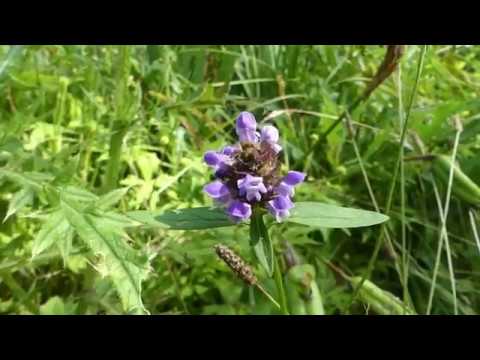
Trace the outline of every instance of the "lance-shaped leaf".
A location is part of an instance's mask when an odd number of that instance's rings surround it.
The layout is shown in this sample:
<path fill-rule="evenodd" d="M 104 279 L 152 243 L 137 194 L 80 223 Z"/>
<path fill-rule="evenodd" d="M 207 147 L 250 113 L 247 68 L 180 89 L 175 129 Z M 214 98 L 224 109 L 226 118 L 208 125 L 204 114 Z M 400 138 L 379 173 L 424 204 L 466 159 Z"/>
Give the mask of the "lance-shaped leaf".
<path fill-rule="evenodd" d="M 340 207 L 333 205 L 315 202 L 297 202 L 291 212 L 291 216 L 286 221 L 321 228 L 350 228 L 370 226 L 382 223 L 390 219 L 388 216 L 376 212 L 351 208 Z"/>
<path fill-rule="evenodd" d="M 106 223 L 102 223 L 102 218 L 83 211 L 82 207 L 72 200 L 62 197 L 61 202 L 61 206 L 69 222 L 74 228 L 80 237 L 93 252 L 103 257 L 106 270 L 111 277 L 120 296 L 124 309 L 129 312 L 133 310 L 139 312 L 146 311 L 143 305 L 141 297 L 141 282 L 146 277 L 147 269 L 147 259 L 139 255 L 123 241 L 121 236 L 118 233 L 118 229 L 113 228 Z"/>
<path fill-rule="evenodd" d="M 68 238 L 71 229 L 70 225 L 61 210 L 57 210 L 50 214 L 46 222 L 42 226 L 40 230 L 35 238 L 33 242 L 32 251 L 32 259 L 55 244 L 58 244 L 62 241 Z"/>
<path fill-rule="evenodd" d="M 157 227 L 178 230 L 197 230 L 222 227 L 235 225 L 221 209 L 205 207 L 201 207 L 197 208 L 189 208 L 163 212 L 136 211 L 128 212 L 127 216 L 134 220 L 139 222 L 148 227 Z"/>
<path fill-rule="evenodd" d="M 0 177 L 6 176 L 9 180 L 25 187 L 28 187 L 36 191 L 40 191 L 45 183 L 53 179 L 53 175 L 43 173 L 35 172 L 29 172 L 19 173 L 12 170 L 0 169 Z"/>
<path fill-rule="evenodd" d="M 7 212 L 3 221 L 4 222 L 10 217 L 32 202 L 33 198 L 34 192 L 31 188 L 25 187 L 14 194 L 10 200 Z"/>
<path fill-rule="evenodd" d="M 122 199 L 128 191 L 130 189 L 127 187 L 123 188 L 121 188 L 113 190 L 100 197 L 97 201 L 98 207 L 103 210 L 110 209 L 108 208 L 112 207 Z"/>

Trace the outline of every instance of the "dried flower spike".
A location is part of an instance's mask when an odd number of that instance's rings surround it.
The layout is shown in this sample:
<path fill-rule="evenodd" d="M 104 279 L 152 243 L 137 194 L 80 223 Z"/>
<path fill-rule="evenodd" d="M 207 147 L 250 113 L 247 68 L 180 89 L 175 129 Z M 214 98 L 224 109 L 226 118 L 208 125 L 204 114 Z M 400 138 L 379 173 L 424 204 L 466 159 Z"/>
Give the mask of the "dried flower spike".
<path fill-rule="evenodd" d="M 215 250 L 217 254 L 237 275 L 242 280 L 249 285 L 254 285 L 257 283 L 257 279 L 252 270 L 250 266 L 244 262 L 242 258 L 233 252 L 232 250 L 225 246 L 220 244 L 215 246 Z"/>
<path fill-rule="evenodd" d="M 236 273 L 239 278 L 249 285 L 255 286 L 258 290 L 262 292 L 267 298 L 279 308 L 281 308 L 278 302 L 258 283 L 257 279 L 252 270 L 250 266 L 239 256 L 235 252 L 229 248 L 221 244 L 217 244 L 214 248 L 218 256 Z"/>

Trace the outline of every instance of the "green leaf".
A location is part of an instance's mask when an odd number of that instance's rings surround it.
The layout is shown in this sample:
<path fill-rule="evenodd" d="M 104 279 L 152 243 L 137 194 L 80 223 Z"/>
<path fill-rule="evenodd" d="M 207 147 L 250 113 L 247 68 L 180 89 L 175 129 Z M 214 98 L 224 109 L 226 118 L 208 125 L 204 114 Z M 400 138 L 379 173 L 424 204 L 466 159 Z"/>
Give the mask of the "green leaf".
<path fill-rule="evenodd" d="M 146 278 L 148 260 L 144 257 L 139 255 L 125 243 L 115 227 L 107 226 L 97 217 L 89 213 L 82 212 L 78 204 L 62 197 L 61 204 L 63 210 L 69 222 L 75 229 L 79 236 L 93 252 L 102 256 L 104 260 L 104 267 L 107 275 L 111 277 L 119 295 L 123 306 L 126 311 L 146 312 L 141 299 L 141 282 Z"/>
<path fill-rule="evenodd" d="M 349 228 L 370 226 L 382 223 L 390 219 L 389 217 L 380 213 L 364 210 L 341 207 L 333 205 L 315 202 L 298 202 L 286 221 L 321 228 Z"/>
<path fill-rule="evenodd" d="M 113 206 L 123 198 L 128 191 L 130 187 L 124 187 L 126 188 L 122 188 L 113 190 L 102 196 L 100 198 L 97 202 L 100 209 L 105 210 Z"/>
<path fill-rule="evenodd" d="M 101 221 L 104 226 L 108 226 L 113 230 L 119 231 L 119 233 L 122 233 L 124 228 L 140 226 L 141 224 L 140 222 L 136 221 L 125 215 L 121 214 L 111 211 L 103 211 L 95 210 L 95 215 L 97 215 L 99 221 Z"/>
<path fill-rule="evenodd" d="M 50 298 L 46 303 L 40 306 L 40 315 L 71 315 L 76 313 L 77 305 L 68 301 L 69 302 L 64 302 L 64 300 L 57 296 L 53 296 L 55 297 Z"/>
<path fill-rule="evenodd" d="M 168 211 L 163 213 L 144 211 L 138 211 L 128 212 L 127 216 L 134 220 L 139 222 L 146 226 L 164 228 L 176 230 L 196 230 L 231 226 L 235 225 L 221 209 L 205 207 L 201 207 L 197 208 L 190 208 Z"/>
<path fill-rule="evenodd" d="M 33 242 L 32 251 L 32 259 L 52 246 L 53 244 L 58 243 L 66 238 L 70 229 L 71 232 L 71 228 L 69 224 L 61 210 L 57 210 L 49 215 L 48 219 L 43 225 L 35 238 Z"/>
<path fill-rule="evenodd" d="M 45 182 L 53 179 L 53 175 L 43 173 L 35 172 L 30 172 L 18 173 L 14 171 L 5 169 L 0 169 L 0 177 L 4 176 L 10 179 L 11 181 L 16 183 L 25 187 L 29 187 L 36 191 L 40 191 Z"/>
<path fill-rule="evenodd" d="M 68 196 L 68 198 L 73 200 L 76 201 L 82 202 L 89 203 L 89 202 L 98 201 L 98 196 L 84 189 L 73 186 L 67 186 L 60 189 L 61 196 L 65 197 Z"/>
<path fill-rule="evenodd" d="M 34 191 L 30 187 L 26 187 L 15 193 L 12 197 L 9 203 L 8 209 L 3 221 L 4 222 L 11 216 L 19 211 L 27 205 L 33 200 Z"/>
<path fill-rule="evenodd" d="M 266 271 L 270 277 L 273 275 L 274 268 L 273 257 L 273 247 L 269 236 L 268 231 L 263 221 L 263 214 L 259 213 L 258 211 L 254 211 L 251 218 L 250 225 L 250 241 L 258 260 L 262 266 Z"/>

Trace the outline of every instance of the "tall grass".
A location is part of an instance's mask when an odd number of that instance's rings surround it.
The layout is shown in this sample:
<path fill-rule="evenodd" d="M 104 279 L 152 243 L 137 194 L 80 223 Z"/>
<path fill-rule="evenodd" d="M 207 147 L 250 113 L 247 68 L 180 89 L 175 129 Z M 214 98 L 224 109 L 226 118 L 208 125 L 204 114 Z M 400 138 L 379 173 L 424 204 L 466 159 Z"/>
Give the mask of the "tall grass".
<path fill-rule="evenodd" d="M 346 274 L 362 277 L 400 298 L 419 314 L 471 314 L 480 312 L 479 290 L 480 258 L 478 247 L 478 202 L 473 194 L 469 199 L 452 173 L 448 182 L 431 171 L 432 155 L 452 155 L 466 175 L 475 182 L 480 178 L 479 102 L 476 91 L 480 66 L 480 50 L 476 47 L 407 46 L 396 71 L 364 97 L 387 51 L 381 46 L 205 46 L 143 46 L 0 46 L 0 211 L 3 222 L 0 226 L 0 313 L 125 313 L 125 303 L 141 305 L 127 294 L 141 290 L 142 305 L 151 313 L 234 314 L 270 314 L 278 311 L 268 299 L 256 297 L 232 279 L 216 259 L 211 246 L 221 241 L 247 259 L 251 258 L 246 229 L 208 230 L 193 233 L 124 228 L 121 216 L 127 211 L 148 209 L 158 211 L 210 204 L 201 191 L 210 176 L 202 162 L 203 151 L 234 141 L 233 121 L 239 110 L 253 111 L 259 120 L 276 123 L 282 136 L 286 166 L 308 172 L 308 182 L 298 190 L 297 198 L 371 209 L 386 213 L 392 218 L 385 226 L 351 230 L 314 230 L 283 224 L 276 235 L 292 244 L 305 262 L 315 266 L 317 283 L 328 314 L 366 313 L 369 306 L 344 277 L 338 278 L 330 264 Z M 117 244 L 122 249 L 116 263 L 101 257 L 87 240 L 89 235 L 73 230 L 46 238 L 40 253 L 32 258 L 32 248 L 37 251 L 39 232 L 67 202 L 71 207 L 69 222 L 91 224 L 108 244 Z M 111 276 L 112 267 L 126 260 L 131 282 Z M 465 129 L 460 135 L 450 123 L 453 117 L 460 117 Z M 265 281 L 265 290 L 274 295 L 275 281 Z"/>

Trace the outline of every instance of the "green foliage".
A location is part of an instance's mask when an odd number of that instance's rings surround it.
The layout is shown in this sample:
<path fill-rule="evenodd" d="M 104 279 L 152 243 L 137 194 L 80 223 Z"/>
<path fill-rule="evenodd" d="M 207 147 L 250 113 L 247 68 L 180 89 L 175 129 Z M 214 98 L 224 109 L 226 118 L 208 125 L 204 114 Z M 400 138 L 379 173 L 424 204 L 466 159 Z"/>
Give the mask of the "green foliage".
<path fill-rule="evenodd" d="M 311 275 L 325 314 L 375 313 L 399 313 L 399 303 L 420 314 L 426 313 L 442 227 L 442 213 L 437 204 L 445 204 L 455 128 L 450 119 L 459 115 L 463 125 L 455 164 L 449 211 L 446 226 L 456 288 L 455 302 L 445 248 L 441 250 L 431 314 L 452 314 L 454 302 L 462 315 L 480 313 L 479 291 L 480 255 L 474 232 L 479 226 L 478 203 L 480 135 L 478 88 L 480 69 L 480 48 L 473 46 L 429 46 L 411 111 L 403 151 L 403 171 L 397 177 L 390 208 L 386 207 L 398 156 L 401 129 L 417 72 L 419 46 L 408 46 L 397 71 L 351 113 L 352 132 L 341 122 L 326 138 L 322 135 L 363 92 L 382 61 L 386 50 L 379 46 L 260 46 L 242 45 L 220 46 L 0 46 L 0 53 L 0 314 L 123 314 L 127 313 L 178 314 L 270 314 L 279 312 L 267 298 L 238 282 L 216 258 L 212 247 L 220 242 L 233 248 L 252 265 L 261 284 L 278 301 L 275 284 L 284 278 L 288 297 L 293 288 L 306 313 L 304 288 L 282 262 L 278 263 L 285 276 L 271 279 L 270 253 L 278 257 L 281 241 L 288 240 L 305 262 L 304 272 Z M 234 115 L 243 110 L 253 111 L 259 120 L 267 119 L 280 129 L 285 168 L 308 172 L 308 181 L 298 187 L 292 217 L 285 223 L 275 225 L 269 215 L 263 216 L 268 234 L 260 227 L 250 235 L 248 226 L 234 226 L 221 210 L 213 209 L 201 189 L 211 178 L 202 160 L 203 152 L 234 142 Z M 364 274 L 380 236 L 384 240 L 370 278 L 355 300 L 349 280 L 339 280 L 332 265 L 354 278 Z M 251 251 L 250 236 L 257 240 L 257 255 Z"/>
<path fill-rule="evenodd" d="M 290 222 L 321 228 L 344 228 L 361 227 L 375 225 L 382 223 L 388 220 L 388 217 L 382 214 L 370 211 L 342 207 L 315 202 L 297 202 L 291 216 L 288 220 Z"/>

